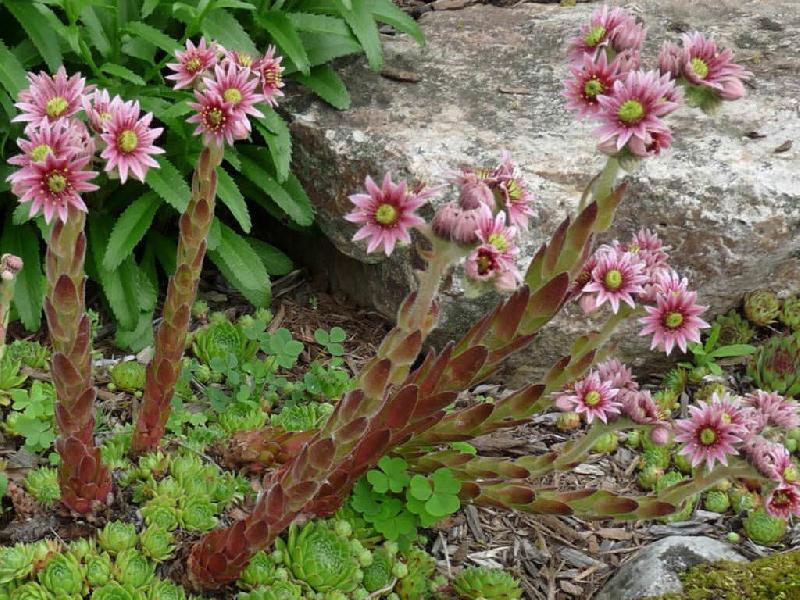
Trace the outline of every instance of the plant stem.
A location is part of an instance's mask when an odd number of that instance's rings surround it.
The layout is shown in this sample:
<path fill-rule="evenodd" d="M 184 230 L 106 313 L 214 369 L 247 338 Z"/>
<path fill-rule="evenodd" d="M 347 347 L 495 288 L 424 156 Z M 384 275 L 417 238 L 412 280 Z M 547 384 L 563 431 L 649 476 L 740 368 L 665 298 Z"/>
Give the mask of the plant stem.
<path fill-rule="evenodd" d="M 56 448 L 62 460 L 59 473 L 62 501 L 67 507 L 78 513 L 89 513 L 96 504 L 106 503 L 113 487 L 110 474 L 102 464 L 99 449 L 94 445 L 93 432 L 95 422 L 94 403 L 97 393 L 92 383 L 91 346 L 91 328 L 89 318 L 85 311 L 85 280 L 84 267 L 86 240 L 84 231 L 85 214 L 70 205 L 66 223 L 59 221 L 53 227 L 46 257 L 47 292 L 45 299 L 45 310 L 53 351 L 51 367 L 53 380 L 57 394 L 55 417 L 58 428 Z"/>
<path fill-rule="evenodd" d="M 0 361 L 2 361 L 5 350 L 5 345 L 6 333 L 10 316 L 11 306 L 14 294 L 16 276 L 23 266 L 22 260 L 20 258 L 10 254 L 4 254 L 0 259 Z"/>
<path fill-rule="evenodd" d="M 591 188 L 591 197 L 592 201 L 599 201 L 608 197 L 611 193 L 614 187 L 620 168 L 619 162 L 616 158 L 609 156 L 603 169 L 597 178 L 590 184 Z M 584 194 L 579 206 L 579 211 L 585 208 L 586 201 L 590 194 Z"/>
<path fill-rule="evenodd" d="M 156 333 L 154 357 L 147 368 L 145 389 L 138 415 L 131 448 L 132 454 L 137 455 L 157 449 L 170 412 L 170 404 L 181 369 L 192 304 L 195 300 L 206 249 L 206 241 L 214 216 L 217 181 L 216 168 L 220 165 L 223 155 L 223 147 L 213 145 L 205 148 L 201 154 L 193 175 L 191 199 L 180 220 L 179 235 L 175 273 L 170 277 L 163 312 L 163 319 Z"/>
<path fill-rule="evenodd" d="M 666 489 L 663 493 L 659 494 L 659 499 L 674 505 L 679 505 L 688 498 L 702 492 L 721 480 L 727 478 L 742 478 L 763 479 L 762 475 L 753 467 L 743 461 L 731 460 L 730 466 L 720 467 L 696 476 L 691 479 Z"/>
<path fill-rule="evenodd" d="M 433 247 L 432 256 L 428 262 L 427 269 L 420 274 L 419 286 L 411 310 L 407 330 L 411 331 L 425 328 L 427 318 L 431 310 L 442 279 L 448 267 L 456 260 L 461 257 L 462 253 L 454 244 L 441 242 L 432 236 L 428 237 L 432 241 Z"/>

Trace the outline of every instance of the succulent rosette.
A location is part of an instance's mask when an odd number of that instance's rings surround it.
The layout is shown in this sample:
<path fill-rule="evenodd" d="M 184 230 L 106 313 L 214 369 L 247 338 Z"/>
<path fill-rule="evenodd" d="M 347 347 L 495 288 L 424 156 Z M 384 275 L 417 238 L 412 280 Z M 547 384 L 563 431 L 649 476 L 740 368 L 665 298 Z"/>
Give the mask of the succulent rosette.
<path fill-rule="evenodd" d="M 30 574 L 33 567 L 34 551 L 30 545 L 19 543 L 13 546 L 6 546 L 0 547 L 0 584 L 4 584 L 23 579 Z"/>
<path fill-rule="evenodd" d="M 142 553 L 156 563 L 162 562 L 172 557 L 174 552 L 173 538 L 168 530 L 157 526 L 148 526 L 140 533 L 140 541 Z"/>
<path fill-rule="evenodd" d="M 270 555 L 263 551 L 261 551 L 255 554 L 241 574 L 237 584 L 241 589 L 250 590 L 263 586 L 267 586 L 276 579 L 276 565 Z"/>
<path fill-rule="evenodd" d="M 458 597 L 464 600 L 515 600 L 521 598 L 522 590 L 517 580 L 511 575 L 502 569 L 483 567 L 468 567 L 460 572 L 453 581 L 453 588 Z"/>
<path fill-rule="evenodd" d="M 147 559 L 143 553 L 135 549 L 128 549 L 117 554 L 113 569 L 114 579 L 119 583 L 124 586 L 139 590 L 146 588 L 154 577 L 154 565 Z"/>
<path fill-rule="evenodd" d="M 145 383 L 145 366 L 137 361 L 133 360 L 120 362 L 114 365 L 109 371 L 111 382 L 120 390 L 132 393 L 143 390 Z"/>
<path fill-rule="evenodd" d="M 178 527 L 179 522 L 178 517 L 177 508 L 156 503 L 142 507 L 141 512 L 147 526 L 149 527 L 153 526 L 162 528 L 168 531 L 172 531 Z"/>
<path fill-rule="evenodd" d="M 85 592 L 84 572 L 79 560 L 69 553 L 62 553 L 51 559 L 38 574 L 39 581 L 51 594 L 65 600 L 80 599 Z"/>
<path fill-rule="evenodd" d="M 792 335 L 774 335 L 763 344 L 752 357 L 748 367 L 748 375 L 753 378 L 755 385 L 764 390 L 778 393 L 785 396 L 800 396 L 800 332 Z"/>
<path fill-rule="evenodd" d="M 177 585 L 170 581 L 158 579 L 152 582 L 147 593 L 147 600 L 186 600 L 186 593 L 183 587 Z"/>
<path fill-rule="evenodd" d="M 98 532 L 98 543 L 101 548 L 113 555 L 117 555 L 122 552 L 136 547 L 137 539 L 136 529 L 134 524 L 124 523 L 120 521 L 110 521 L 103 529 Z"/>
<path fill-rule="evenodd" d="M 121 585 L 115 582 L 111 582 L 94 590 L 91 595 L 91 600 L 145 600 L 141 594 L 131 587 Z"/>
<path fill-rule="evenodd" d="M 179 522 L 183 528 L 189 531 L 197 531 L 202 532 L 212 530 L 217 524 L 217 508 L 211 501 L 204 497 L 192 496 L 194 497 L 184 497 L 179 501 L 178 512 Z"/>
<path fill-rule="evenodd" d="M 112 561 L 110 556 L 106 551 L 98 554 L 91 554 L 84 559 L 84 563 L 85 577 L 88 584 L 93 588 L 98 588 L 110 582 L 112 578 Z"/>
<path fill-rule="evenodd" d="M 97 547 L 95 538 L 79 538 L 69 543 L 67 550 L 79 560 L 84 561 L 93 556 L 97 553 Z"/>
<path fill-rule="evenodd" d="M 305 598 L 302 587 L 294 583 L 286 581 L 279 581 L 267 587 L 262 587 L 246 592 L 238 593 L 237 600 L 301 600 Z"/>
<path fill-rule="evenodd" d="M 35 499 L 43 504 L 51 504 L 60 499 L 61 494 L 58 482 L 58 477 L 57 470 L 53 468 L 43 467 L 42 468 L 34 469 L 27 473 L 24 480 L 24 486 L 27 492 L 32 495 Z"/>
<path fill-rule="evenodd" d="M 396 557 L 384 548 L 380 548 L 372 553 L 372 562 L 363 568 L 363 572 L 364 576 L 361 584 L 369 593 L 373 593 L 391 588 L 396 579 L 394 572 Z"/>
<path fill-rule="evenodd" d="M 287 540 L 284 545 L 281 541 L 278 549 L 284 550 L 286 562 L 296 578 L 305 582 L 317 592 L 349 592 L 357 588 L 358 582 L 356 575 L 359 571 L 359 564 L 354 555 L 352 545 L 349 539 L 339 536 L 324 521 L 312 521 L 299 528 L 294 524 L 290 527 Z"/>
<path fill-rule="evenodd" d="M 9 596 L 10 600 L 54 600 L 55 597 L 47 588 L 40 584 L 35 582 L 27 582 L 14 589 Z"/>

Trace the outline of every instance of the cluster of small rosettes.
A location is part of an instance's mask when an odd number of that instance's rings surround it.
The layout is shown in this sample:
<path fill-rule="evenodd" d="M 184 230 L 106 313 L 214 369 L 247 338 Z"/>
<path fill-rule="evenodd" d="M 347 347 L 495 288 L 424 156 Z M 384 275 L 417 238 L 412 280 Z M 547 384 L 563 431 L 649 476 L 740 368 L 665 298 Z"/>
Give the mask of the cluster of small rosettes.
<path fill-rule="evenodd" d="M 26 122 L 25 137 L 16 141 L 22 153 L 9 159 L 18 169 L 8 177 L 12 191 L 22 203 L 30 203 L 29 217 L 42 212 L 48 224 L 55 216 L 66 222 L 69 206 L 85 212 L 86 206 L 79 194 L 97 190 L 98 186 L 90 182 L 99 174 L 90 168 L 98 148 L 106 171 L 115 173 L 124 184 L 129 173 L 143 182 L 149 168 L 159 166 L 152 156 L 164 152 L 153 143 L 164 129 L 151 127 L 152 113 L 142 115 L 138 101 L 125 101 L 117 95 L 111 100 L 107 91 L 88 86 L 79 73 L 68 77 L 64 67 L 60 67 L 54 77 L 44 72 L 28 74 L 29 87 L 20 92 L 15 106 L 21 111 L 12 121 Z M 80 119 L 81 110 L 88 121 L 89 127 Z"/>
<path fill-rule="evenodd" d="M 367 240 L 367 252 L 382 249 L 388 257 L 399 243 L 410 243 L 410 231 L 415 228 L 430 238 L 435 250 L 448 243 L 457 246 L 461 255 L 466 255 L 465 272 L 473 292 L 481 292 L 493 287 L 499 291 L 513 291 L 522 280 L 516 261 L 519 252 L 515 241 L 519 232 L 527 229 L 529 218 L 533 213 L 530 207 L 531 198 L 522 179 L 515 172 L 515 167 L 508 153 L 504 153 L 500 164 L 495 168 L 463 169 L 452 174 L 451 181 L 458 187 L 458 199 L 441 204 L 437 208 L 430 225 L 415 212 L 439 190 L 422 188 L 411 191 L 405 182 L 395 184 L 387 173 L 380 188 L 369 176 L 365 181 L 366 193 L 349 196 L 356 209 L 345 216 L 347 220 L 361 226 L 353 237 L 354 241 Z"/>
<path fill-rule="evenodd" d="M 671 42 L 665 43 L 658 58 L 658 69 L 643 70 L 640 52 L 647 31 L 631 14 L 620 8 L 602 6 L 593 13 L 589 23 L 583 26 L 579 35 L 570 41 L 571 77 L 564 82 L 564 95 L 568 100 L 568 106 L 581 117 L 590 117 L 599 122 L 599 150 L 624 159 L 641 158 L 658 154 L 672 144 L 672 132 L 662 119 L 679 108 L 685 96 L 688 103 L 708 111 L 714 109 L 724 100 L 736 100 L 744 95 L 743 79 L 750 75 L 741 67 L 733 63 L 731 50 L 717 50 L 715 42 L 698 33 L 684 34 L 681 47 Z"/>
<path fill-rule="evenodd" d="M 284 95 L 281 89 L 284 85 L 282 78 L 282 57 L 275 57 L 275 47 L 269 46 L 263 57 L 255 58 L 246 53 L 234 50 L 227 50 L 219 44 L 201 39 L 196 46 L 191 40 L 187 41 L 185 50 L 176 52 L 177 63 L 167 65 L 174 73 L 166 77 L 173 81 L 175 89 L 193 87 L 196 102 L 188 104 L 196 112 L 187 121 L 197 124 L 195 135 L 202 135 L 206 145 L 216 144 L 221 147 L 226 143 L 232 146 L 235 140 L 249 137 L 251 129 L 249 117 L 264 117 L 263 113 L 255 106 L 260 103 L 277 105 L 277 98 Z"/>
<path fill-rule="evenodd" d="M 764 507 L 772 515 L 786 518 L 791 515 L 800 516 L 800 474 L 785 446 L 778 441 L 783 433 L 800 425 L 799 406 L 795 401 L 782 397 L 778 393 L 757 390 L 742 398 L 730 396 L 726 393 L 713 395 L 709 403 L 701 402 L 690 408 L 690 417 L 675 421 L 675 439 L 684 444 L 680 452 L 689 458 L 693 467 L 705 465 L 710 469 L 718 462 L 727 466 L 731 456 L 740 455 L 759 472 L 766 481 L 765 486 L 768 491 Z"/>
<path fill-rule="evenodd" d="M 627 244 L 616 241 L 598 248 L 586 262 L 573 287 L 573 295 L 579 298 L 579 303 L 586 313 L 594 312 L 607 302 L 614 314 L 619 313 L 624 303 L 634 310 L 641 303 L 647 314 L 638 321 L 644 326 L 639 334 L 652 336 L 651 348 L 670 353 L 676 346 L 685 352 L 688 342 L 700 342 L 700 330 L 710 326 L 699 316 L 708 308 L 697 304 L 696 292 L 689 291 L 687 278 L 681 278 L 669 264 L 666 249 L 657 235 L 649 230 L 642 229 Z"/>

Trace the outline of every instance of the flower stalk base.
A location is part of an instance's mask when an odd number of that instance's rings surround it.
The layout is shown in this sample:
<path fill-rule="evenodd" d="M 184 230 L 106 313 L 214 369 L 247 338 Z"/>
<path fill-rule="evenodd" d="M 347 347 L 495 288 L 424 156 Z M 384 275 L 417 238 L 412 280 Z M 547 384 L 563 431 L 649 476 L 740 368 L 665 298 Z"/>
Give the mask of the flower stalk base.
<path fill-rule="evenodd" d="M 84 212 L 70 206 L 67 221 L 54 224 L 46 256 L 47 292 L 44 306 L 53 350 L 52 375 L 57 394 L 55 415 L 59 434 L 55 444 L 62 461 L 59 473 L 62 501 L 67 507 L 78 513 L 89 513 L 96 504 L 106 504 L 113 488 L 109 471 L 102 465 L 100 453 L 93 440 L 93 431 L 95 422 L 94 405 L 97 393 L 92 381 L 90 320 L 85 311 L 85 285 L 84 264 L 86 245 Z"/>
<path fill-rule="evenodd" d="M 135 428 L 131 449 L 133 455 L 139 455 L 156 449 L 164 432 L 170 409 L 170 404 L 181 369 L 192 305 L 195 299 L 207 246 L 207 238 L 214 216 L 217 181 L 216 168 L 220 165 L 223 155 L 223 148 L 213 144 L 203 149 L 192 180 L 192 196 L 188 206 L 180 220 L 176 270 L 169 280 L 162 321 L 155 335 L 155 354 L 147 369 L 145 389 Z"/>
<path fill-rule="evenodd" d="M 22 268 L 23 264 L 20 258 L 10 254 L 4 254 L 0 259 L 0 361 L 2 360 L 5 349 L 5 345 L 6 333 L 9 321 L 12 300 L 14 295 L 15 282 L 17 275 Z"/>

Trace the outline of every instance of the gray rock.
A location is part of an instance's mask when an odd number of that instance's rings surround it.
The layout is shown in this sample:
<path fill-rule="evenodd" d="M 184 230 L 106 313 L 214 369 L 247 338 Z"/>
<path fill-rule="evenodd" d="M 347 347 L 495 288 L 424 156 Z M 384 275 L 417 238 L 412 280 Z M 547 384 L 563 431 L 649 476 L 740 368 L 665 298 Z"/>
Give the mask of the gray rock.
<path fill-rule="evenodd" d="M 628 562 L 623 565 L 595 596 L 594 600 L 635 600 L 640 598 L 682 591 L 682 585 L 678 576 L 685 570 L 700 563 L 724 560 L 742 562 L 747 562 L 744 557 L 732 549 L 729 545 L 709 537 L 673 536 L 658 541 L 647 546 L 641 550 Z"/>
<path fill-rule="evenodd" d="M 412 268 L 421 266 L 419 258 L 406 248 L 389 258 L 365 254 L 363 245 L 350 242 L 355 228 L 341 218 L 350 208 L 347 195 L 361 189 L 364 175 L 381 176 L 386 169 L 410 180 L 441 184 L 449 167 L 496 164 L 503 149 L 510 150 L 535 198 L 536 218 L 522 245 L 523 265 L 566 215 L 576 207 L 580 193 L 605 160 L 594 149 L 593 125 L 576 124 L 559 94 L 566 71 L 564 45 L 595 8 L 592 4 L 567 8 L 554 5 L 521 4 L 511 9 L 480 5 L 457 11 L 432 11 L 419 20 L 429 43 L 422 49 L 405 36 L 383 37 L 388 66 L 420 76 L 417 83 L 397 81 L 371 72 L 361 59 L 344 64 L 343 74 L 354 101 L 351 109 L 342 113 L 299 93 L 285 105 L 291 113 L 295 166 L 318 211 L 318 223 L 334 248 L 323 243 L 304 244 L 308 259 L 326 272 L 337 289 L 391 317 L 413 281 Z M 800 35 L 800 13 L 795 0 L 719 0 L 711 3 L 680 0 L 639 0 L 628 4 L 650 26 L 645 58 L 652 64 L 662 41 L 694 28 L 713 35 L 756 75 L 745 100 L 725 105 L 721 113 L 710 118 L 695 109 L 684 109 L 669 118 L 676 136 L 674 148 L 629 176 L 630 190 L 610 235 L 623 238 L 642 227 L 651 227 L 673 247 L 673 265 L 690 277 L 703 303 L 711 305 L 714 313 L 731 309 L 747 290 L 768 285 L 782 291 L 800 289 L 800 52 L 795 41 Z M 510 361 L 506 382 L 517 385 L 540 375 L 587 326 L 587 319 L 573 306 L 543 330 L 533 347 Z M 466 299 L 458 270 L 444 288 L 443 318 L 434 342 L 457 337 L 497 298 Z M 651 353 L 633 325 L 619 340 L 620 355 L 640 368 L 663 369 L 663 355 Z M 774 152 L 789 139 L 795 142 L 788 151 Z"/>

